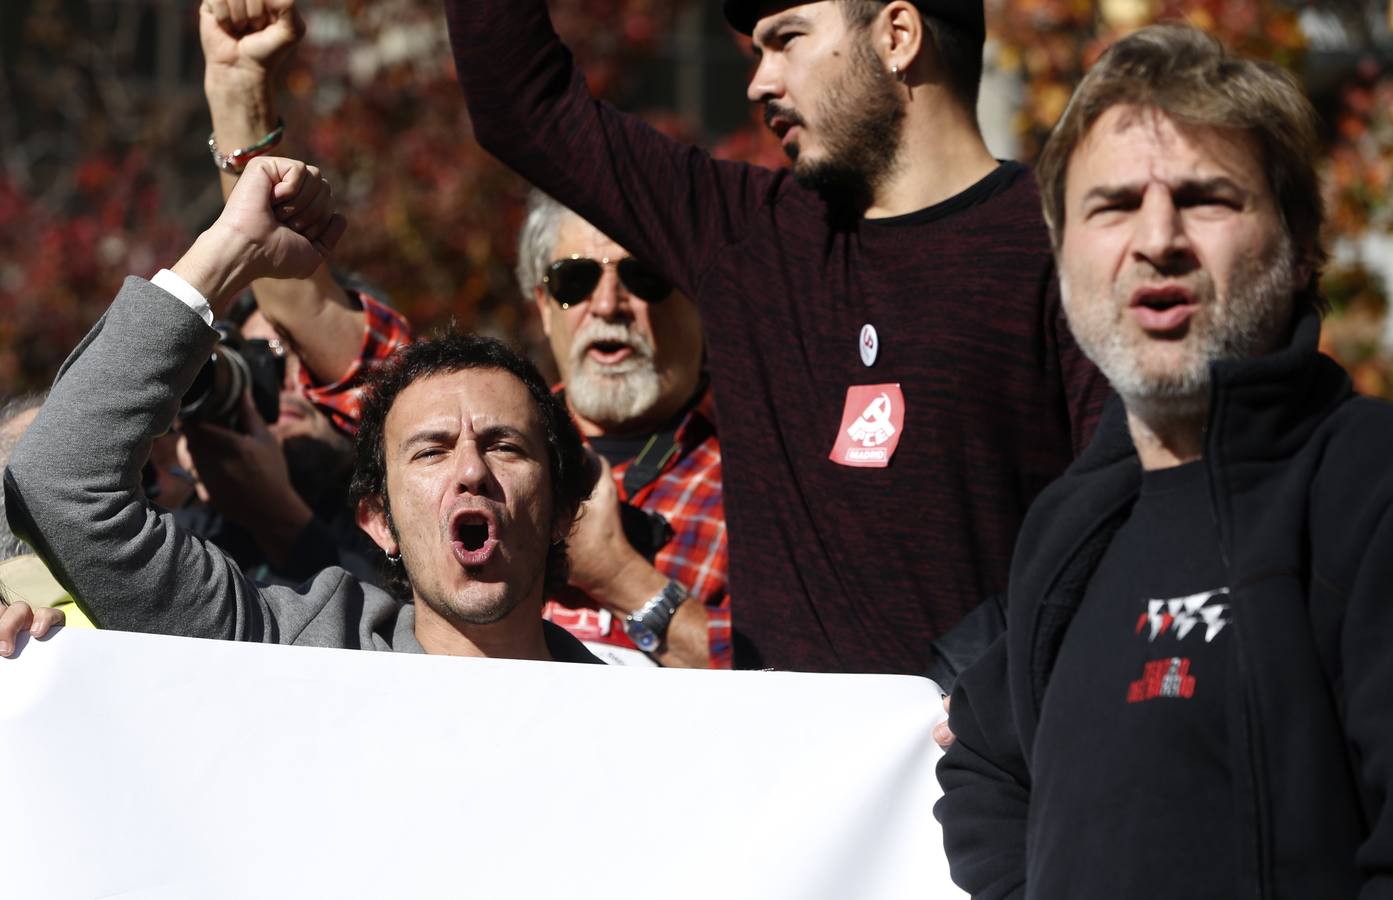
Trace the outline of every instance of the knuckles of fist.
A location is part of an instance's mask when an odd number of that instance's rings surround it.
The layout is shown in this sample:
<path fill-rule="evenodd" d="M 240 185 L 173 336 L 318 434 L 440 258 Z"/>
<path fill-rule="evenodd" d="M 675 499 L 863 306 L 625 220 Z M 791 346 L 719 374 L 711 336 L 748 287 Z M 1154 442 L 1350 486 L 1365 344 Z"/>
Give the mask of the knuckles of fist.
<path fill-rule="evenodd" d="M 230 209 L 239 198 L 237 194 L 252 191 L 255 180 L 246 178 L 245 174 L 255 171 L 266 176 L 265 196 L 250 198 L 271 214 L 271 230 L 279 226 L 293 231 L 311 242 L 324 254 L 333 249 L 346 224 L 334 205 L 332 188 L 316 167 L 292 160 L 270 157 L 262 157 L 252 160 L 229 201 Z"/>

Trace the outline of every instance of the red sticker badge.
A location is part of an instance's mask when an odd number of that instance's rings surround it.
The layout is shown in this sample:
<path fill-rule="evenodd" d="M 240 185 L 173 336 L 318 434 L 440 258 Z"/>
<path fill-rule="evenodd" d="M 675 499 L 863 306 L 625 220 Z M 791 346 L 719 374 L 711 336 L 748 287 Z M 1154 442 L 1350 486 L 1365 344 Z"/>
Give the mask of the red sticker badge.
<path fill-rule="evenodd" d="M 903 395 L 899 384 L 883 384 L 850 387 L 847 393 L 841 425 L 835 445 L 829 457 L 835 463 L 846 466 L 881 468 L 887 467 L 896 450 L 903 432 L 905 415 Z"/>

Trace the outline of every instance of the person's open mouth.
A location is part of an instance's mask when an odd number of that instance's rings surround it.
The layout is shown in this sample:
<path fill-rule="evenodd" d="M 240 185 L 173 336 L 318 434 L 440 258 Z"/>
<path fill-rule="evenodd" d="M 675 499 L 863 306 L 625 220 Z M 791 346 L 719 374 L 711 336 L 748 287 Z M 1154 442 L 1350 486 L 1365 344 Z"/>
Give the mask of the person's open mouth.
<path fill-rule="evenodd" d="M 465 567 L 475 567 L 484 565 L 492 559 L 499 547 L 495 518 L 490 510 L 477 508 L 467 508 L 458 511 L 451 517 L 450 526 L 453 553 L 458 562 Z"/>
<path fill-rule="evenodd" d="M 804 124 L 800 116 L 792 111 L 773 106 L 766 105 L 764 111 L 764 121 L 774 134 L 786 152 L 797 144 L 796 131 Z"/>
<path fill-rule="evenodd" d="M 587 348 L 587 355 L 594 361 L 602 365 L 615 365 L 629 358 L 634 352 L 634 347 L 625 341 L 601 340 L 591 343 Z"/>
<path fill-rule="evenodd" d="M 1132 296 L 1129 306 L 1139 325 L 1146 332 L 1160 336 L 1176 336 L 1185 329 L 1191 319 L 1198 311 L 1199 305 L 1192 291 L 1180 285 L 1167 285 L 1138 289 Z"/>
<path fill-rule="evenodd" d="M 768 124 L 774 134 L 779 141 L 781 146 L 786 149 L 790 144 L 796 142 L 796 132 L 800 124 L 783 116 L 776 116 L 768 120 Z"/>

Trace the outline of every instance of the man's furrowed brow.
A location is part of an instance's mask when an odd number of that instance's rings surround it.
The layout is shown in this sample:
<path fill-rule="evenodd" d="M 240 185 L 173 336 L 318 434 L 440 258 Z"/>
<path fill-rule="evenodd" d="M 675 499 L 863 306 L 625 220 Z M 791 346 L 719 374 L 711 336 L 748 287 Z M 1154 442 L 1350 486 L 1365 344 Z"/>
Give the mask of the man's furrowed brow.
<path fill-rule="evenodd" d="M 496 423 L 485 426 L 475 432 L 481 441 L 496 439 L 529 440 L 530 438 L 527 432 L 515 426 L 504 423 Z"/>
<path fill-rule="evenodd" d="M 1142 184 L 1123 184 L 1121 185 L 1102 185 L 1096 186 L 1087 191 L 1083 198 L 1083 203 L 1087 204 L 1095 200 L 1100 200 L 1104 202 L 1115 202 L 1139 196 L 1143 190 Z"/>
<path fill-rule="evenodd" d="M 400 442 L 399 450 L 405 451 L 422 444 L 434 444 L 447 443 L 453 440 L 455 435 L 454 430 L 435 426 L 429 426 L 420 429 L 408 435 Z"/>
<path fill-rule="evenodd" d="M 530 455 L 540 454 L 545 444 L 545 440 L 539 440 L 532 432 L 516 426 L 500 422 L 476 429 L 476 439 L 482 448 L 505 442 L 517 445 L 526 453 Z"/>
<path fill-rule="evenodd" d="M 761 46 L 766 46 L 775 40 L 779 31 L 787 27 L 809 28 L 812 24 L 804 15 L 796 13 L 788 13 L 777 17 L 774 21 L 758 31 L 753 40 L 755 55 L 761 55 Z"/>
<path fill-rule="evenodd" d="M 458 429 L 436 426 L 426 426 L 412 433 L 402 440 L 400 447 L 403 451 L 422 444 L 452 443 L 458 436 Z M 474 434 L 476 439 L 482 442 L 499 440 L 532 441 L 528 432 L 516 426 L 501 422 L 484 425 L 475 429 Z"/>
<path fill-rule="evenodd" d="M 546 446 L 545 427 L 534 422 L 526 426 L 518 425 L 509 425 L 505 422 L 497 422 L 497 424 L 478 429 L 479 443 L 495 443 L 505 440 L 512 443 L 519 444 L 531 453 L 544 453 Z"/>
<path fill-rule="evenodd" d="M 1197 196 L 1208 196 L 1216 194 L 1230 194 L 1246 198 L 1251 193 L 1231 178 L 1222 175 L 1209 178 L 1194 178 L 1184 179 L 1173 185 L 1171 189 L 1176 195 L 1188 197 Z"/>
<path fill-rule="evenodd" d="M 1246 197 L 1250 193 L 1230 177 L 1220 175 L 1208 178 L 1183 178 L 1165 182 L 1167 189 L 1178 198 L 1201 197 L 1220 193 Z M 1136 198 L 1145 193 L 1147 182 L 1095 186 L 1087 191 L 1083 199 L 1084 204 L 1098 199 L 1105 202 L 1116 202 Z"/>

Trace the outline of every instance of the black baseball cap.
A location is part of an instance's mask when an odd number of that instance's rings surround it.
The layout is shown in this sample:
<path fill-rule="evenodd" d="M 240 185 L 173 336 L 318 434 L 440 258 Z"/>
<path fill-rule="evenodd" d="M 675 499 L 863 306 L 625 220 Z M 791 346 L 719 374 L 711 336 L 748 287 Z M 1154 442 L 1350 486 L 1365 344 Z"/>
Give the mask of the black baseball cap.
<path fill-rule="evenodd" d="M 985 37 L 985 18 L 982 0 L 911 0 L 921 11 L 964 28 L 977 37 Z M 750 36 L 758 19 L 777 11 L 801 4 L 798 0 L 723 0 L 723 11 L 728 22 L 736 31 Z"/>

